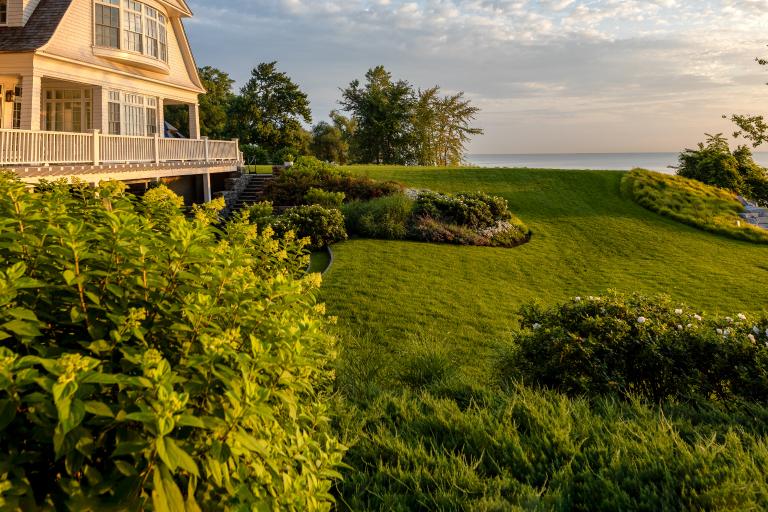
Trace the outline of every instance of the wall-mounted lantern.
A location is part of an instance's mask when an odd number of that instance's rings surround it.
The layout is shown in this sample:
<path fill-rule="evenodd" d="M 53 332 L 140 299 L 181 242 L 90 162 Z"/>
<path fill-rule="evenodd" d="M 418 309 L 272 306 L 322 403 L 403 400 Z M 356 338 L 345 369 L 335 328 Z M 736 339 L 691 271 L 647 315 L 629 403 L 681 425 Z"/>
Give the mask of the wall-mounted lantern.
<path fill-rule="evenodd" d="M 15 98 L 15 94 L 14 90 L 7 90 L 5 96 L 5 101 L 8 102 L 14 102 Z"/>

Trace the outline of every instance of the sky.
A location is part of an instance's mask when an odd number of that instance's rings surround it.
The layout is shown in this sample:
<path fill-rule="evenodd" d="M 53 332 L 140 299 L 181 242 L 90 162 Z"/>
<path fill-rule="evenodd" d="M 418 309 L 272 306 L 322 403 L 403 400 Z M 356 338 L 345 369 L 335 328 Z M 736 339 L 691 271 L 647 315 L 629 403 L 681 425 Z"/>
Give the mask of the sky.
<path fill-rule="evenodd" d="M 340 99 L 340 89 L 381 63 L 396 77 L 423 89 L 438 84 L 446 94 L 462 91 L 481 111 L 474 123 L 486 133 L 471 142 L 469 153 L 666 152 L 694 146 L 708 133 L 733 132 L 732 125 L 721 117 L 733 113 L 768 113 L 768 67 L 759 67 L 754 58 L 768 56 L 768 0 L 421 0 L 189 0 L 195 16 L 185 23 L 198 66 L 211 65 L 229 73 L 241 87 L 257 63 L 275 61 L 310 97 L 314 123 L 325 119 Z"/>

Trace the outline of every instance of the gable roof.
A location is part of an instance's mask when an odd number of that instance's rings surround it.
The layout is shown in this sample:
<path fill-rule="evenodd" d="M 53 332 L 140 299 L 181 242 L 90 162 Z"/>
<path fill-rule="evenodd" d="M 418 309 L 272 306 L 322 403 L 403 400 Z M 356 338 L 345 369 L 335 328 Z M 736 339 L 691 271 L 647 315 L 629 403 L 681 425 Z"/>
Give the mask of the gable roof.
<path fill-rule="evenodd" d="M 46 44 L 50 40 L 71 4 L 73 0 L 41 0 L 24 27 L 0 27 L 0 53 L 7 52 L 28 52 L 37 50 Z"/>
<path fill-rule="evenodd" d="M 174 10 L 182 17 L 191 17 L 192 13 L 188 5 L 185 0 L 158 0 L 164 4 L 168 7 Z"/>

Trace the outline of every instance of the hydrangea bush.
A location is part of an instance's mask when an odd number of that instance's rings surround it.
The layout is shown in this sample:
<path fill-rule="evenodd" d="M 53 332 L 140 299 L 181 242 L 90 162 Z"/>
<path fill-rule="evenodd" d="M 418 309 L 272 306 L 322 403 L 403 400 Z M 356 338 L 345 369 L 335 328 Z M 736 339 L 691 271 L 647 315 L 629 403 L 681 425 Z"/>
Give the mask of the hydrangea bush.
<path fill-rule="evenodd" d="M 523 330 L 517 334 L 514 345 L 503 359 L 504 373 L 509 376 L 521 376 L 525 381 L 552 388 L 574 395 L 615 394 L 634 395 L 655 401 L 671 398 L 693 396 L 719 400 L 741 400 L 764 401 L 768 398 L 768 318 L 750 318 L 743 314 L 722 318 L 710 318 L 686 306 L 677 304 L 664 296 L 651 298 L 636 294 L 628 296 L 612 293 L 602 297 L 580 297 L 551 308 L 534 305 L 525 306 L 521 312 Z"/>
<path fill-rule="evenodd" d="M 319 284 L 318 276 L 303 276 L 307 261 L 303 243 L 290 237 L 275 239 L 270 228 L 260 232 L 243 217 L 219 230 L 213 227 L 219 204 L 196 209 L 192 219 L 180 214 L 172 194 L 161 187 L 146 196 L 140 205 L 123 193 L 123 184 L 112 182 L 93 188 L 77 183 L 46 184 L 34 193 L 10 175 L 0 176 L 0 451 L 0 510 L 328 510 L 332 502 L 329 490 L 344 449 L 330 432 L 325 393 L 333 374 L 326 367 L 334 352 L 333 340 L 324 333 L 325 315 L 311 293 Z"/>

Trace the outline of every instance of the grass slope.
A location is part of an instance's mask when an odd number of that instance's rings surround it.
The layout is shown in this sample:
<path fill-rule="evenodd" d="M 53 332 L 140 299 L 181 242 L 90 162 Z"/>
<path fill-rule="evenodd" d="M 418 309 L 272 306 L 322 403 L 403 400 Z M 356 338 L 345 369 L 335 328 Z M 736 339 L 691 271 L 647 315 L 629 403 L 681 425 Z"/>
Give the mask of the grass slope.
<path fill-rule="evenodd" d="M 535 299 L 550 303 L 577 295 L 597 295 L 608 289 L 651 294 L 662 292 L 709 313 L 755 312 L 768 302 L 768 288 L 759 285 L 768 281 L 768 248 L 707 233 L 648 211 L 620 194 L 621 172 L 506 169 L 438 169 L 354 167 L 350 170 L 379 179 L 399 180 L 413 186 L 448 192 L 484 191 L 505 197 L 513 210 L 534 232 L 531 242 L 513 250 L 371 240 L 354 240 L 334 246 L 334 264 L 325 279 L 321 295 L 331 314 L 339 316 L 341 327 L 357 339 L 341 351 L 349 361 L 363 357 L 371 368 L 380 360 L 381 384 L 385 385 L 383 374 L 394 372 L 424 346 L 446 353 L 466 376 L 483 383 L 488 374 L 489 357 L 515 326 L 518 306 Z M 369 374 L 360 378 L 377 379 Z"/>
<path fill-rule="evenodd" d="M 748 223 L 738 215 L 744 212 L 744 207 L 737 199 L 734 193 L 693 180 L 677 176 L 667 175 L 635 168 L 622 179 L 622 191 L 641 205 L 660 214 L 704 230 L 742 240 L 768 244 L 768 231 Z"/>

